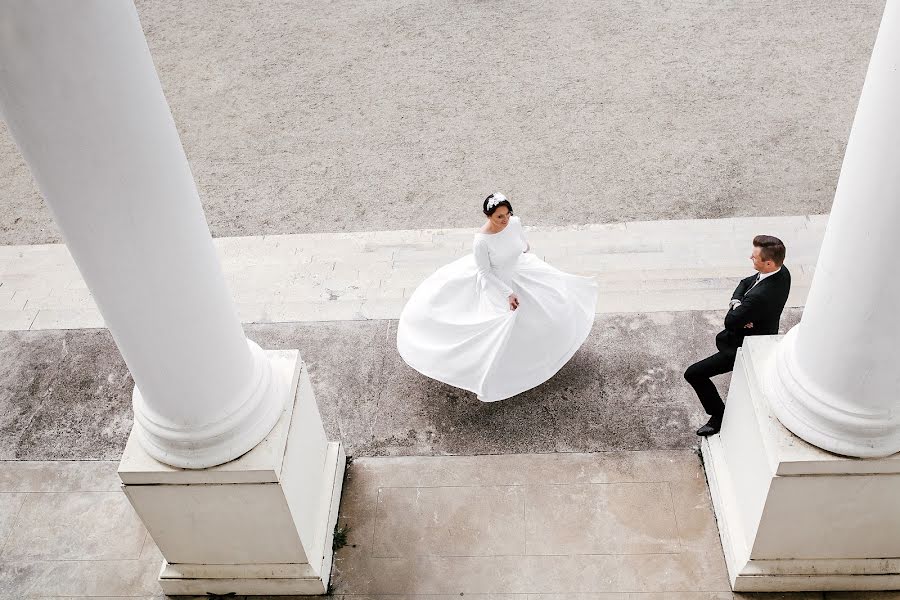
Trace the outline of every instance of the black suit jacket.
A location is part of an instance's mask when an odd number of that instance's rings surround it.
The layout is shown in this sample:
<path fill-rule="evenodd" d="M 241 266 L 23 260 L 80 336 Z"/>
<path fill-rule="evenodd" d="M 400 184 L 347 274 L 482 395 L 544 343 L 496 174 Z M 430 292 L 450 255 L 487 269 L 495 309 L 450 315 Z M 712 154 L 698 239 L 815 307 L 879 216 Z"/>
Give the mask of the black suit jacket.
<path fill-rule="evenodd" d="M 790 291 L 791 277 L 787 268 L 783 264 L 780 271 L 762 280 L 753 288 L 757 275 L 750 276 L 739 283 L 732 297 L 742 302 L 739 306 L 729 310 L 725 318 L 724 329 L 716 337 L 716 346 L 721 352 L 736 354 L 737 348 L 741 346 L 746 335 L 770 335 L 778 333 L 781 314 L 786 303 Z M 754 323 L 752 328 L 744 328 L 749 323 Z"/>

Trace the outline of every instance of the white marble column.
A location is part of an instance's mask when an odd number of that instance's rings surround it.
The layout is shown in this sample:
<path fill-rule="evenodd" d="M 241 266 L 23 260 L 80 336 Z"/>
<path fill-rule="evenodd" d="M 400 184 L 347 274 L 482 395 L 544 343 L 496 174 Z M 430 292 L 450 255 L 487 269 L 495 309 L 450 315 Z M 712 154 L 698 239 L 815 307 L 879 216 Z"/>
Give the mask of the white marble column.
<path fill-rule="evenodd" d="M 772 409 L 783 424 L 797 436 L 825 450 L 850 457 L 884 457 L 900 451 L 900 261 L 897 238 L 900 227 L 900 0 L 887 0 L 845 154 L 832 210 L 802 321 L 781 342 L 770 382 L 772 389 Z"/>
<path fill-rule="evenodd" d="M 135 380 L 135 432 L 147 452 L 162 463 L 187 468 L 201 468 L 224 463 L 250 450 L 268 434 L 281 414 L 290 392 L 259 347 L 245 338 L 219 264 L 191 172 L 133 4 L 125 0 L 5 0 L 0 6 L 0 111 L 29 166 L 73 256 Z"/>

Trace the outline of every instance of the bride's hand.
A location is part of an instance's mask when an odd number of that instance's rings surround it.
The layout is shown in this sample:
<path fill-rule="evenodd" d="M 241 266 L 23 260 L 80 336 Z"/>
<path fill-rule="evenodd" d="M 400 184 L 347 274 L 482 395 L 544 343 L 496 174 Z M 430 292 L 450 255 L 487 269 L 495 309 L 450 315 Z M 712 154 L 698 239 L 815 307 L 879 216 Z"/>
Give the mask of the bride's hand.
<path fill-rule="evenodd" d="M 518 308 L 519 302 L 518 297 L 514 294 L 510 294 L 508 298 L 510 309 L 510 310 L 514 311 Z"/>

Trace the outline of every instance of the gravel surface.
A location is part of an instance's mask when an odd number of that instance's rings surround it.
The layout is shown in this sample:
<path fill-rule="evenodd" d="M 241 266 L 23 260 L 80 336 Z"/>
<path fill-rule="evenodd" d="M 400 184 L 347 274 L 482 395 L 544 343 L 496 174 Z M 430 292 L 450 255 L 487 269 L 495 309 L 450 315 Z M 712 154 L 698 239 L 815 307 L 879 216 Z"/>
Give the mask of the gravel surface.
<path fill-rule="evenodd" d="M 655 2 L 383 0 L 319 2 L 180 1 L 138 0 L 139 14 L 215 236 L 467 226 L 480 220 L 480 202 L 490 191 L 504 190 L 531 225 L 760 215 L 817 214 L 829 211 L 848 133 L 885 1 L 852 1 Z M 4 126 L 0 127 L 0 244 L 55 242 L 60 237 L 27 169 Z"/>

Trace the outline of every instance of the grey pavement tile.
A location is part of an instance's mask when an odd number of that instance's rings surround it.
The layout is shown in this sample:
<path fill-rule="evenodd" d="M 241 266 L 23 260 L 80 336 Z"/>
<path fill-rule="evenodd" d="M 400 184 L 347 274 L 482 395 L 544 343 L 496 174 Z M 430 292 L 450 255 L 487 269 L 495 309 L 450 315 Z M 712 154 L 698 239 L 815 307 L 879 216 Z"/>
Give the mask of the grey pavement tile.
<path fill-rule="evenodd" d="M 108 331 L 100 330 L 32 332 L 0 332 L 0 345 L 6 376 L 0 382 L 0 415 L 23 415 L 13 420 L 6 416 L 0 419 L 3 431 L 0 458 L 22 460 L 76 459 L 81 460 L 115 460 L 119 458 L 132 425 L 131 404 L 132 379 Z"/>
<path fill-rule="evenodd" d="M 343 440 L 350 454 L 359 453 L 360 447 L 370 439 L 385 376 L 385 354 L 396 353 L 394 339 L 389 337 L 389 325 L 386 321 L 295 323 L 244 325 L 247 335 L 266 349 L 299 349 L 303 360 L 307 363 L 313 388 L 326 432 L 334 438 Z"/>
<path fill-rule="evenodd" d="M 19 599 L 38 596 L 51 597 L 123 597 L 164 598 L 157 582 L 160 566 L 158 561 L 125 560 L 83 561 L 0 561 L 0 590 L 10 598 Z"/>
<path fill-rule="evenodd" d="M 580 484 L 558 485 L 534 485 L 525 487 L 527 536 L 526 555 L 624 554 L 676 553 L 681 551 L 676 518 L 670 496 L 667 482 L 653 483 Z"/>
<path fill-rule="evenodd" d="M 618 592 L 602 593 L 559 594 L 554 593 L 532 594 L 527 594 L 523 600 L 616 600 L 631 600 L 632 595 L 627 592 Z"/>
<path fill-rule="evenodd" d="M 54 561 L 73 560 L 77 561 L 139 559 L 146 536 L 146 531 L 122 492 L 65 492 L 61 493 L 30 493 L 27 497 L 10 532 L 1 558 L 5 561 L 37 560 Z"/>
<path fill-rule="evenodd" d="M 703 537 L 716 527 L 707 495 L 697 510 L 699 483 L 696 471 L 669 468 L 660 455 L 681 454 L 692 459 L 695 470 L 699 461 L 689 449 L 676 452 L 654 452 L 658 479 L 665 479 L 672 471 L 681 472 L 681 479 L 656 483 L 584 484 L 587 456 L 602 460 L 602 455 L 556 454 L 555 470 L 544 464 L 546 455 L 530 455 L 521 459 L 536 463 L 536 479 L 553 472 L 557 478 L 552 485 L 537 485 L 529 475 L 518 475 L 526 484 L 506 487 L 523 490 L 529 503 L 523 507 L 529 544 L 524 552 L 501 556 L 461 556 L 437 547 L 460 545 L 458 540 L 448 540 L 444 527 L 465 537 L 465 525 L 493 511 L 483 507 L 473 516 L 472 486 L 486 486 L 490 490 L 502 489 L 488 483 L 500 475 L 495 456 L 463 457 L 384 457 L 355 459 L 348 469 L 341 512 L 349 517 L 343 524 L 360 527 L 355 538 L 336 554 L 333 582 L 335 593 L 352 595 L 487 594 L 566 594 L 578 598 L 605 600 L 601 593 L 648 594 L 648 600 L 662 600 L 671 594 L 674 600 L 720 600 L 731 599 L 723 556 L 716 536 L 707 547 L 692 537 L 690 546 L 683 544 L 676 516 L 692 510 L 684 522 L 690 534 Z M 630 458 L 642 474 L 649 471 L 641 453 L 616 453 L 624 463 Z M 507 521 L 502 499 L 496 500 L 494 510 L 502 515 L 488 520 L 499 532 Z M 445 473 L 450 486 L 414 487 L 416 480 L 434 484 L 442 480 L 427 473 Z M 489 476 L 472 467 L 456 468 L 453 463 L 481 462 Z M 525 461 L 518 465 L 506 464 L 506 471 L 531 472 Z M 658 512 L 654 503 L 664 496 L 668 509 Z M 683 485 L 678 494 L 670 494 L 668 487 Z M 455 519 L 462 525 L 448 526 Z M 377 515 L 371 508 L 377 502 Z"/>
<path fill-rule="evenodd" d="M 209 596 L 177 596 L 177 597 L 161 595 L 121 596 L 111 596 L 107 595 L 99 596 L 30 596 L 36 600 L 85 600 L 89 598 L 99 600 L 166 600 L 172 598 L 177 598 L 177 600 L 198 600 L 202 598 L 204 600 L 209 600 Z M 237 600 L 237 597 L 229 597 L 229 600 Z"/>
<path fill-rule="evenodd" d="M 34 418 L 41 404 L 48 395 L 62 367 L 58 358 L 59 352 L 48 351 L 48 347 L 57 347 L 61 336 L 52 334 L 37 336 L 23 332 L 0 332 L 0 363 L 3 367 L 0 371 L 0 459 L 13 459 L 17 457 L 17 450 L 24 433 Z"/>
<path fill-rule="evenodd" d="M 492 190 L 503 189 L 526 220 L 551 224 L 666 218 L 825 213 L 832 201 L 843 152 L 879 22 L 883 0 L 850 2 L 642 3 L 599 2 L 475 3 L 460 11 L 456 2 L 272 2 L 263 7 L 234 0 L 206 0 L 177 5 L 141 0 L 136 4 L 153 58 L 215 236 L 453 226 L 478 220 L 477 204 Z M 0 244 L 54 241 L 60 237 L 5 126 L 0 123 L 0 194 L 6 206 L 0 218 Z"/>
<path fill-rule="evenodd" d="M 0 461 L 0 492 L 56 492 L 79 491 L 118 491 L 122 485 L 117 473 L 118 461 L 83 461 Z"/>
<path fill-rule="evenodd" d="M 734 600 L 824 600 L 826 595 L 822 592 L 760 592 L 756 593 L 740 592 L 733 592 Z M 865 596 L 859 600 L 870 600 L 868 596 Z M 873 598 L 871 600 L 877 599 Z"/>
<path fill-rule="evenodd" d="M 724 564 L 714 565 L 701 556 L 689 554 L 645 554 L 639 555 L 451 557 L 429 557 L 386 559 L 369 558 L 367 567 L 372 579 L 341 582 L 347 589 L 337 592 L 396 594 L 423 593 L 445 594 L 460 593 L 565 593 L 666 591 L 729 591 Z"/>
<path fill-rule="evenodd" d="M 851 592 L 847 591 L 839 592 L 824 592 L 824 600 L 900 600 L 900 590 L 896 591 L 859 591 Z M 755 600 L 749 598 L 746 600 Z"/>
<path fill-rule="evenodd" d="M 713 507 L 704 473 L 700 473 L 697 477 L 668 483 L 677 522 L 678 532 L 682 547 L 697 550 L 709 550 L 713 548 L 721 548 L 721 544 Z"/>
<path fill-rule="evenodd" d="M 526 549 L 525 490 L 519 486 L 474 486 L 470 487 L 384 488 L 379 491 L 374 542 L 370 555 L 377 557 L 445 556 L 487 556 L 524 554 Z"/>
<path fill-rule="evenodd" d="M 731 600 L 731 592 L 670 592 L 660 593 L 656 592 L 642 593 L 630 593 L 627 600 Z M 602 596 L 597 600 L 604 600 Z"/>
<path fill-rule="evenodd" d="M 36 309 L 24 309 L 24 304 L 27 300 L 23 300 L 22 305 L 11 309 L 0 309 L 0 329 L 7 330 L 28 330 L 34 321 L 39 311 Z"/>
<path fill-rule="evenodd" d="M 514 454 L 508 455 L 376 457 L 356 458 L 348 470 L 348 476 L 355 486 L 360 484 L 382 487 L 425 487 L 487 485 L 533 485 L 548 484 L 645 482 L 698 480 L 706 482 L 698 455 L 691 449 L 680 450 L 618 451 L 595 453 Z"/>
<path fill-rule="evenodd" d="M 731 592 L 678 592 L 606 593 L 571 594 L 529 594 L 526 600 L 732 600 Z"/>
<path fill-rule="evenodd" d="M 334 597 L 334 600 L 461 600 L 460 594 L 432 594 L 426 595 L 416 594 L 382 595 L 365 594 L 363 595 L 339 595 Z M 465 594 L 465 598 L 471 600 L 530 600 L 527 595 L 521 594 Z"/>
<path fill-rule="evenodd" d="M 155 560 L 161 563 L 164 559 L 161 552 L 151 536 L 147 533 L 142 546 L 139 557 L 142 560 Z"/>
<path fill-rule="evenodd" d="M 378 496 L 378 488 L 372 481 L 358 476 L 353 464 L 347 467 L 343 488 L 341 495 L 338 526 L 347 532 L 347 544 L 335 554 L 337 562 L 351 563 L 360 557 L 370 553 L 374 545 Z"/>
<path fill-rule="evenodd" d="M 36 316 L 30 327 L 31 330 L 79 329 L 84 328 L 101 328 L 105 326 L 103 318 L 95 307 L 88 308 L 77 308 L 41 309 Z"/>
<path fill-rule="evenodd" d="M 3 550 L 9 539 L 12 530 L 27 496 L 25 493 L 0 493 L 0 555 L 2 555 Z"/>
<path fill-rule="evenodd" d="M 41 591 L 38 587 L 40 580 L 46 571 L 47 563 L 41 562 L 19 562 L 15 563 L 0 561 L 0 597 L 4 600 L 15 598 L 17 600 L 23 598 L 28 594 L 35 595 Z"/>

